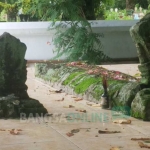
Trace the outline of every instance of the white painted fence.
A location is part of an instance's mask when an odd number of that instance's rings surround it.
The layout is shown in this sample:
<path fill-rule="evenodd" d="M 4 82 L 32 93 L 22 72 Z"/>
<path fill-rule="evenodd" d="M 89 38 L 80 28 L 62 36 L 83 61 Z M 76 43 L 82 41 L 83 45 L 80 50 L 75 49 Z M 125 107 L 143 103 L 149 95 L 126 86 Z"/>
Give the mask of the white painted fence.
<path fill-rule="evenodd" d="M 27 48 L 27 50 L 25 58 L 28 60 L 43 60 L 49 59 L 55 56 L 53 53 L 54 46 L 52 42 L 52 39 L 54 35 L 55 31 L 53 30 L 48 30 L 49 25 L 50 27 L 50 22 L 1 22 L 0 25 L 0 35 L 4 33 L 5 32 L 7 32 L 20 39 L 20 41 L 26 44 Z M 92 26 L 93 31 L 97 33 L 103 33 L 105 38 L 101 39 L 101 40 L 103 44 L 103 50 L 105 54 L 113 58 L 133 58 L 137 57 L 136 49 L 134 44 L 130 36 L 129 32 L 129 28 L 137 22 L 137 21 L 133 20 L 131 21 L 93 21 L 95 22 Z"/>

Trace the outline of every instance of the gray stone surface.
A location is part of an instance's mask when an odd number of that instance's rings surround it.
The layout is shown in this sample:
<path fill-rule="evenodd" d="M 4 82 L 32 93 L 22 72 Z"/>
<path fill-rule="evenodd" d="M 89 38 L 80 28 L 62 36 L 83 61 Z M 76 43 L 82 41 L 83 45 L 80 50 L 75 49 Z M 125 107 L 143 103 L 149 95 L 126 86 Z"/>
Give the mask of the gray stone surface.
<path fill-rule="evenodd" d="M 141 89 L 141 87 L 139 83 L 135 82 L 130 82 L 128 83 L 122 87 L 118 94 L 116 93 L 114 96 L 114 105 L 117 106 L 128 106 L 130 107 L 133 100 L 138 91 L 142 90 Z"/>
<path fill-rule="evenodd" d="M 26 45 L 23 43 L 18 39 L 8 33 L 5 32 L 1 37 L 0 35 L 0 118 L 15 118 L 20 116 L 20 113 L 25 113 L 23 114 L 29 115 L 31 112 L 33 116 L 37 113 L 39 114 L 43 113 L 43 114 L 47 113 L 47 111 L 41 103 L 40 103 L 36 100 L 29 98 L 28 94 L 27 93 L 27 87 L 25 83 L 27 78 L 26 61 L 24 58 L 25 56 L 26 49 Z"/>
<path fill-rule="evenodd" d="M 27 98 L 28 96 L 26 90 L 27 92 L 27 87 L 25 84 L 27 72 L 26 69 L 26 60 L 24 59 L 26 50 L 26 45 L 23 43 L 18 39 L 8 33 L 4 32 L 3 35 L 0 36 L 0 71 L 0 95 L 2 96 L 14 93 L 15 95 L 20 97 L 21 98 Z"/>
<path fill-rule="evenodd" d="M 150 55 L 150 34 L 149 30 L 150 22 L 150 13 L 147 13 L 140 21 L 133 26 L 131 27 L 130 32 L 132 39 L 134 40 L 137 51 L 137 52 L 139 59 L 141 65 L 139 65 L 139 70 L 141 73 L 142 78 L 141 79 L 141 83 L 145 84 L 150 86 Z"/>
<path fill-rule="evenodd" d="M 134 117 L 139 118 L 143 118 L 141 119 L 150 121 L 150 88 L 145 88 L 147 89 L 144 89 L 137 93 L 136 96 L 133 101 L 131 105 L 131 115 Z"/>

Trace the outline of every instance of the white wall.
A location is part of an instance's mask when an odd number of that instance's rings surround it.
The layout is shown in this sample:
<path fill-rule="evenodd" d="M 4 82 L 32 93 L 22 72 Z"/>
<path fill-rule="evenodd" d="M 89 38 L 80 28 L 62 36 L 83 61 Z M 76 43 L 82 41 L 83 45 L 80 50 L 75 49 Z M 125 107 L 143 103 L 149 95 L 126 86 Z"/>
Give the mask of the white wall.
<path fill-rule="evenodd" d="M 1 22 L 0 25 L 0 35 L 4 33 L 5 32 L 7 32 L 20 39 L 21 41 L 22 42 L 26 44 L 27 48 L 27 50 L 25 58 L 28 60 L 40 60 L 45 59 L 43 60 L 49 59 L 55 56 L 53 53 L 54 46 L 52 42 L 52 39 L 54 35 L 54 30 L 48 30 L 49 25 L 50 27 L 50 22 Z M 102 33 L 104 34 L 104 38 L 102 40 L 103 46 L 104 44 L 104 50 L 103 48 L 104 53 L 113 58 L 132 58 L 137 57 L 136 49 L 134 44 L 130 36 L 129 32 L 129 28 L 137 22 L 138 21 L 94 21 L 94 23 L 92 26 L 93 31 L 97 33 Z"/>

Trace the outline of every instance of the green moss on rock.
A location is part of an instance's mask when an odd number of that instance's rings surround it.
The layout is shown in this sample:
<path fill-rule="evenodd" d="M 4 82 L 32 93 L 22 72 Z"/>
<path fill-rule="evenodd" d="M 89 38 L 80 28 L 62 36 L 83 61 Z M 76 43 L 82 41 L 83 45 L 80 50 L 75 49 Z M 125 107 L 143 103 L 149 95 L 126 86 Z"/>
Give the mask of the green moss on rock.
<path fill-rule="evenodd" d="M 26 45 L 24 43 L 20 42 L 20 40 L 6 32 L 4 32 L 0 37 L 0 96 L 8 95 L 13 93 L 17 96 L 21 98 L 28 97 L 27 92 L 27 86 L 25 85 L 26 79 L 26 73 L 27 75 L 26 66 L 26 61 L 24 58 L 27 46 L 26 48 Z"/>
<path fill-rule="evenodd" d="M 127 81 L 123 81 L 113 80 L 109 80 L 109 84 L 108 89 L 109 99 L 111 103 L 112 106 L 117 106 L 117 102 L 116 99 L 122 87 L 127 84 Z"/>
<path fill-rule="evenodd" d="M 150 88 L 146 88 L 148 89 L 144 89 L 139 92 L 138 92 L 131 105 L 131 114 L 133 117 L 142 119 L 146 121 L 150 121 Z"/>
<path fill-rule="evenodd" d="M 122 87 L 120 91 L 118 92 L 117 97 L 116 95 L 114 99 L 113 100 L 113 104 L 114 102 L 115 106 L 127 106 L 131 107 L 131 104 L 133 100 L 135 97 L 135 96 L 138 92 L 139 91 L 141 90 L 140 84 L 137 82 L 130 82 L 128 83 L 123 86 Z"/>
<path fill-rule="evenodd" d="M 83 74 L 83 71 L 79 71 L 81 72 L 74 72 L 70 74 L 66 80 L 64 80 L 62 84 L 65 85 L 69 84 L 73 79 L 79 75 Z"/>
<path fill-rule="evenodd" d="M 100 81 L 98 82 L 94 85 L 93 86 L 93 90 L 91 86 L 91 91 L 90 89 L 91 93 L 91 96 L 92 94 L 93 98 L 99 101 L 104 91 L 103 88 L 102 83 Z"/>
<path fill-rule="evenodd" d="M 71 81 L 69 84 L 70 87 L 74 89 L 79 83 L 83 81 L 83 79 L 87 77 L 87 74 L 85 73 L 81 73 L 83 74 L 80 74 L 77 76 L 72 80 Z"/>
<path fill-rule="evenodd" d="M 92 77 L 89 76 L 85 78 L 74 88 L 74 90 L 77 94 L 81 94 L 85 92 L 91 85 L 100 81 L 101 79 L 100 78 Z"/>

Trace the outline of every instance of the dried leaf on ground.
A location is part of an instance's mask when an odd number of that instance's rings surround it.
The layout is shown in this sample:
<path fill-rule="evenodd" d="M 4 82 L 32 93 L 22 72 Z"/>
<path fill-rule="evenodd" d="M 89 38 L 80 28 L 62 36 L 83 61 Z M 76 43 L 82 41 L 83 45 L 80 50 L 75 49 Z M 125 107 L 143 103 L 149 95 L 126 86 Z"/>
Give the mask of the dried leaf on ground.
<path fill-rule="evenodd" d="M 119 119 L 121 120 L 113 120 L 113 123 L 126 124 L 131 124 L 131 120 L 127 119 L 129 120 L 123 119 Z"/>
<path fill-rule="evenodd" d="M 150 139 L 149 141 L 144 141 L 144 143 L 150 143 Z"/>
<path fill-rule="evenodd" d="M 81 98 L 76 98 L 73 100 L 78 101 L 84 100 Z"/>
<path fill-rule="evenodd" d="M 150 149 L 150 146 L 145 144 L 142 142 L 138 142 L 139 146 L 142 148 L 146 148 Z"/>
<path fill-rule="evenodd" d="M 20 132 L 16 129 L 12 129 L 11 131 L 10 129 L 10 134 L 14 135 L 18 135 Z"/>
<path fill-rule="evenodd" d="M 82 129 L 92 129 L 90 128 L 79 128 Z"/>
<path fill-rule="evenodd" d="M 71 129 L 71 133 L 77 133 L 81 130 L 77 129 L 73 129 L 72 131 Z"/>
<path fill-rule="evenodd" d="M 70 137 L 74 135 L 75 134 L 69 132 L 65 134 L 68 135 L 66 136 Z"/>
<path fill-rule="evenodd" d="M 72 96 L 71 98 L 78 98 L 76 96 Z"/>
<path fill-rule="evenodd" d="M 121 150 L 117 147 L 113 147 L 109 150 Z"/>
<path fill-rule="evenodd" d="M 0 131 L 7 131 L 4 129 L 0 129 Z"/>
<path fill-rule="evenodd" d="M 86 110 L 84 109 L 76 109 L 76 111 L 81 112 L 87 113 L 86 112 Z"/>
<path fill-rule="evenodd" d="M 62 100 L 54 100 L 59 102 L 61 101 L 64 101 L 64 98 L 60 99 Z"/>
<path fill-rule="evenodd" d="M 52 114 L 48 114 L 46 115 L 52 117 L 54 115 Z"/>
<path fill-rule="evenodd" d="M 61 93 L 62 91 L 62 89 L 58 90 L 56 90 L 55 93 Z"/>
<path fill-rule="evenodd" d="M 58 90 L 49 90 L 49 92 L 61 93 L 62 91 L 62 89 Z"/>
<path fill-rule="evenodd" d="M 87 105 L 92 106 L 94 104 L 88 103 L 86 103 Z"/>
<path fill-rule="evenodd" d="M 146 141 L 150 140 L 150 138 L 131 138 L 131 140 L 138 141 L 139 140 Z"/>
<path fill-rule="evenodd" d="M 101 107 L 103 105 L 99 104 L 95 104 L 89 103 L 87 102 L 86 104 L 93 107 Z"/>
<path fill-rule="evenodd" d="M 92 104 L 92 107 L 101 107 L 103 105 L 99 104 Z"/>
<path fill-rule="evenodd" d="M 67 66 L 71 66 L 80 65 L 84 65 L 86 63 L 78 62 L 70 62 L 72 63 L 68 63 Z"/>
<path fill-rule="evenodd" d="M 103 134 L 108 134 L 117 133 L 121 133 L 121 131 L 110 131 L 106 130 L 108 131 L 104 130 L 106 131 L 100 130 L 99 129 L 98 133 Z"/>
<path fill-rule="evenodd" d="M 64 117 L 68 120 L 73 120 L 73 118 L 69 116 Z"/>
<path fill-rule="evenodd" d="M 17 129 L 17 131 L 24 131 L 21 129 Z"/>
<path fill-rule="evenodd" d="M 67 105 L 62 107 L 66 108 L 74 108 L 74 106 L 72 105 Z"/>

